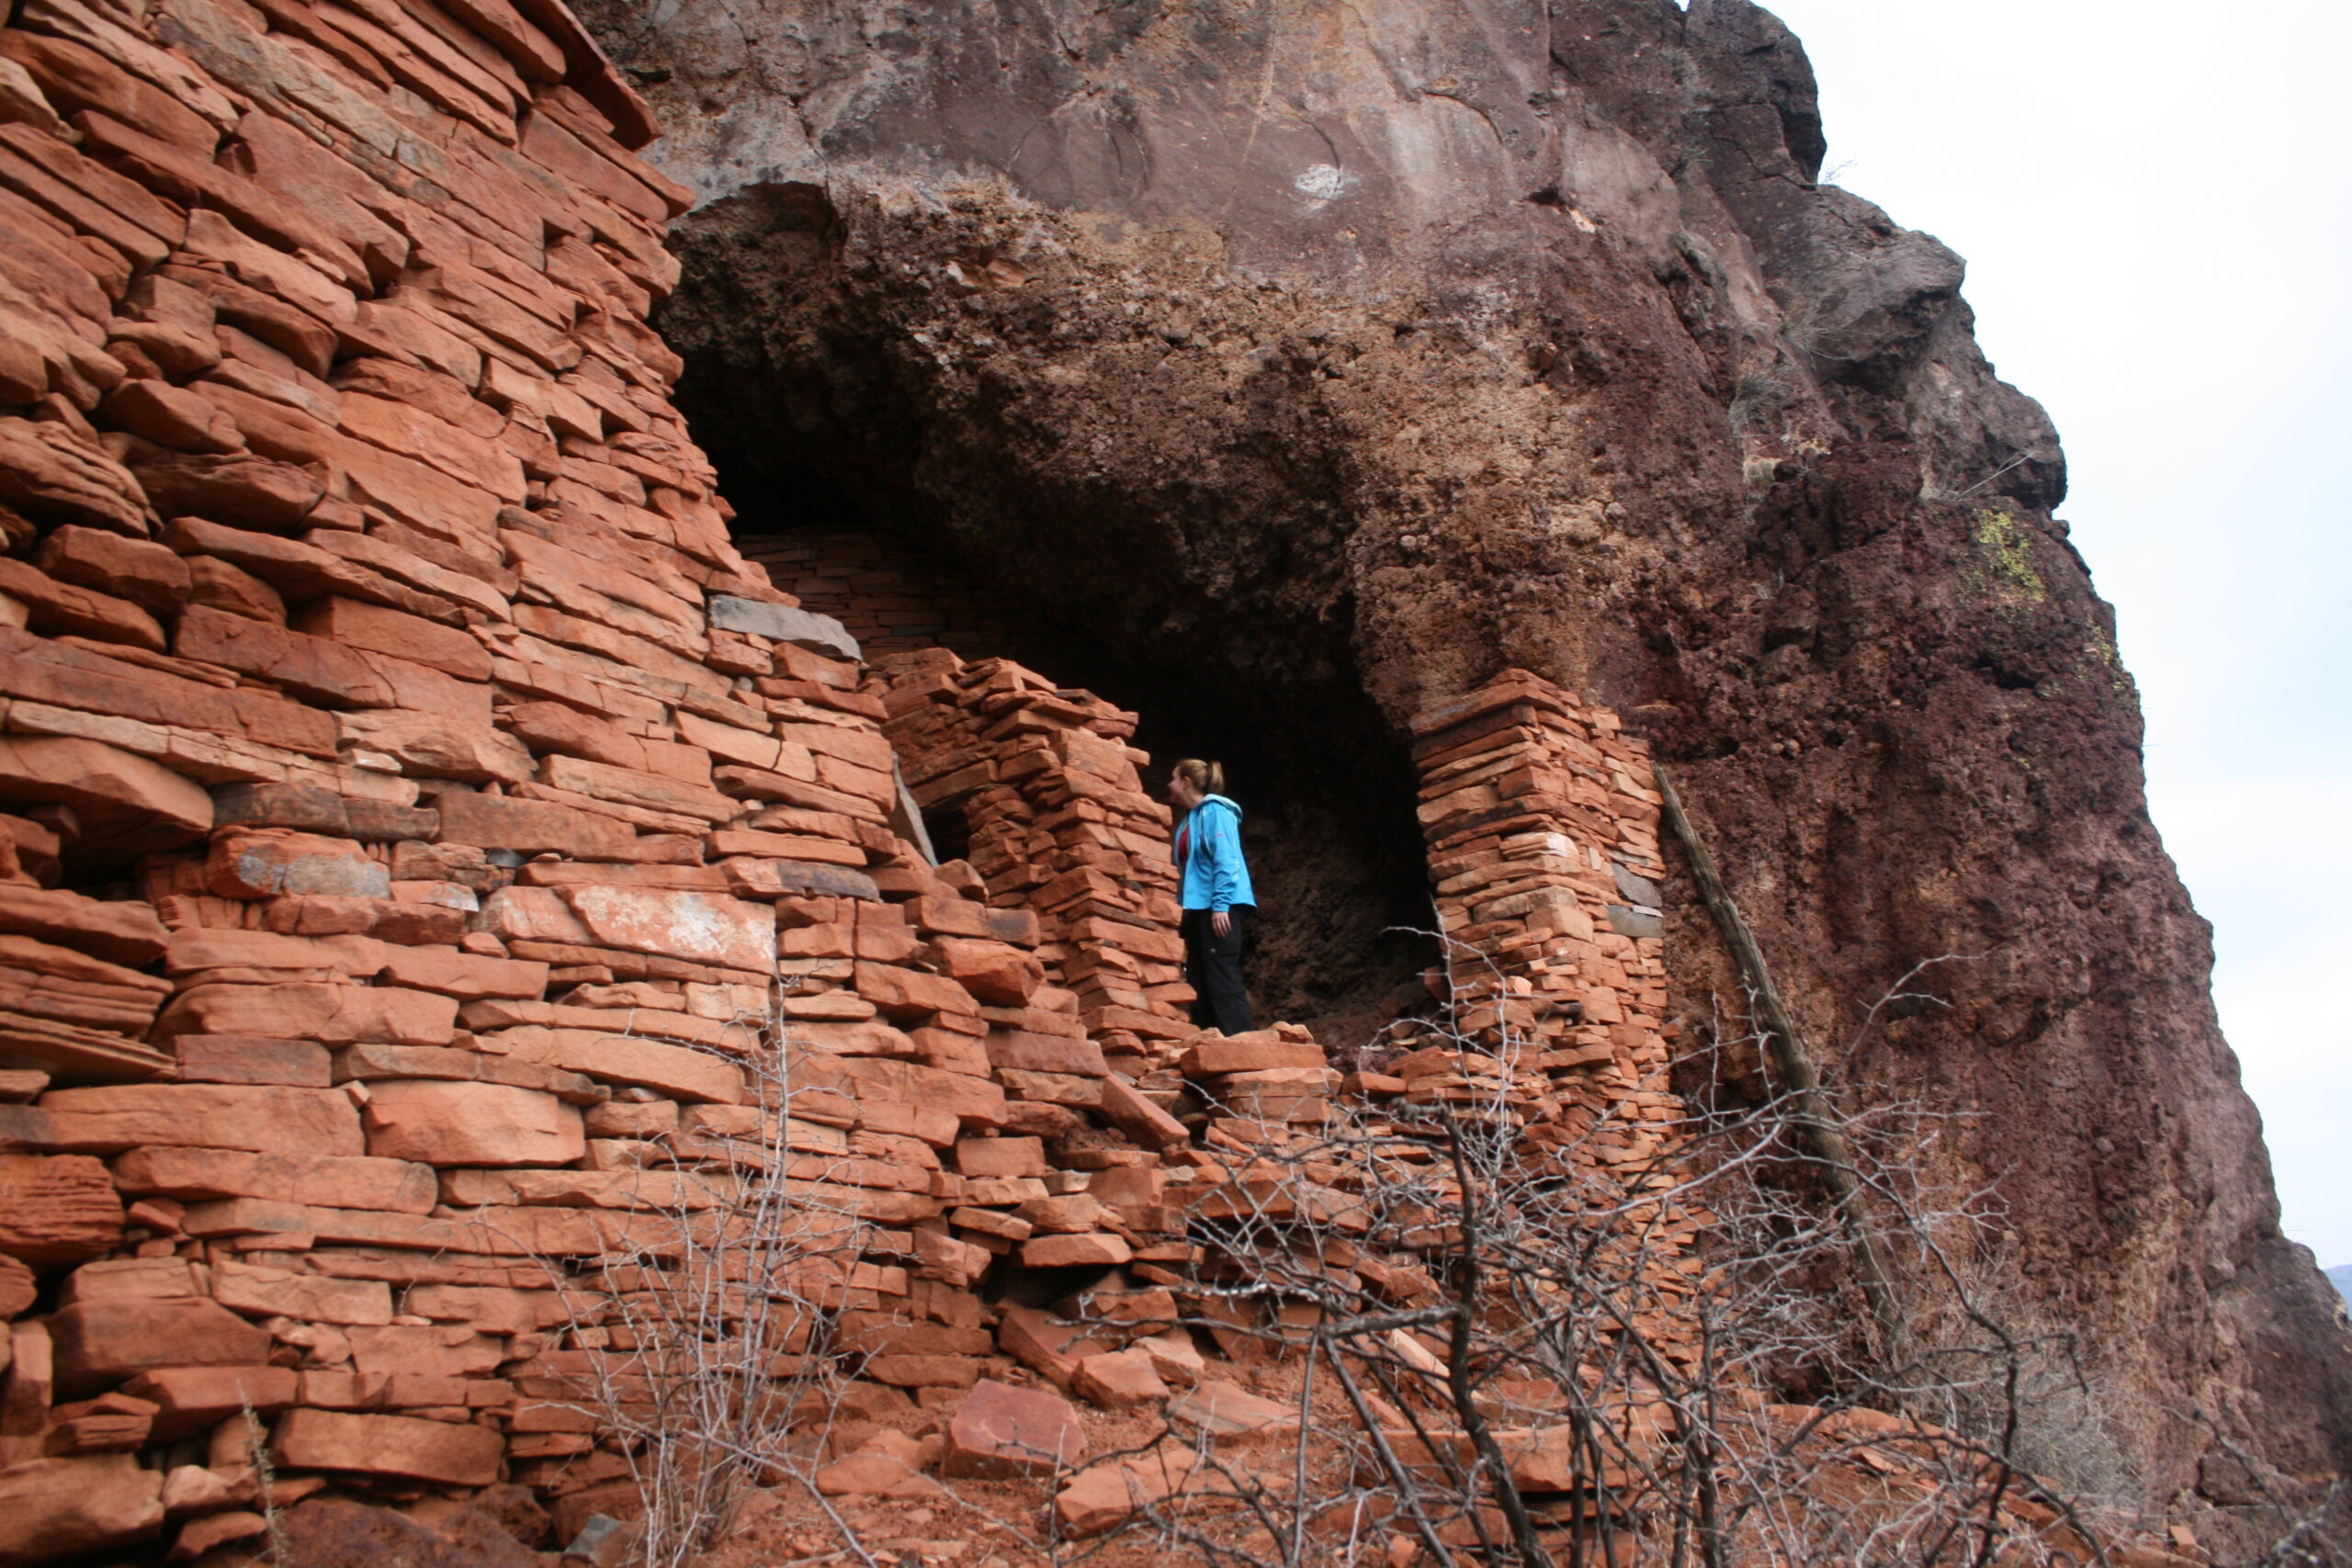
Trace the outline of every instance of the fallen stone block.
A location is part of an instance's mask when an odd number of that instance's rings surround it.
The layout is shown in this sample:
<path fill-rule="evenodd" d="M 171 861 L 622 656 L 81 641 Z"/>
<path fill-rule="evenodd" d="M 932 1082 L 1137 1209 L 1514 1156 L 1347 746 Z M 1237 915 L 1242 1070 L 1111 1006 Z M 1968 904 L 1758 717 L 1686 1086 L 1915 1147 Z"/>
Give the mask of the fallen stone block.
<path fill-rule="evenodd" d="M 132 1455 L 124 1453 L 80 1458 L 38 1459 L 0 1471 L 0 1562 L 42 1562 L 91 1551 L 125 1550 L 157 1537 L 166 1517 L 161 1500 L 163 1472 L 141 1468 Z"/>
<path fill-rule="evenodd" d="M 1247 1447 L 1296 1434 L 1300 1417 L 1297 1407 L 1261 1398 L 1228 1382 L 1212 1381 L 1199 1384 L 1176 1400 L 1167 1410 L 1170 1425 L 1220 1447 Z"/>
<path fill-rule="evenodd" d="M 1154 1405 L 1168 1397 L 1170 1391 L 1159 1376 L 1150 1352 L 1137 1348 L 1121 1351 L 1098 1353 L 1079 1359 L 1071 1382 L 1072 1391 L 1102 1408 L 1118 1412 Z"/>
<path fill-rule="evenodd" d="M 1103 1461 L 1072 1477 L 1056 1499 L 1055 1513 L 1063 1533 L 1075 1539 L 1099 1537 L 1172 1500 L 1197 1494 L 1208 1499 L 1233 1495 L 1237 1488 L 1191 1451 L 1165 1444 L 1147 1453 L 1124 1460 Z"/>
<path fill-rule="evenodd" d="M 941 1495 L 944 1488 L 896 1453 L 859 1451 L 819 1469 L 813 1476 L 818 1491 L 829 1496 L 872 1497 L 910 1501 Z"/>
<path fill-rule="evenodd" d="M 1065 1471 L 1074 1466 L 1086 1451 L 1086 1438 L 1076 1410 L 1067 1400 L 1043 1391 L 1016 1388 L 989 1379 L 981 1379 L 958 1407 L 948 1427 L 941 1472 L 954 1478 L 1001 1479 Z"/>
<path fill-rule="evenodd" d="M 1040 1373 L 1057 1387 L 1069 1388 L 1080 1359 L 1108 1348 L 1076 1325 L 1058 1322 L 1040 1309 L 1014 1305 L 1002 1308 L 997 1335 L 999 1348 Z"/>
<path fill-rule="evenodd" d="M 437 1511 L 429 1519 L 339 1498 L 314 1498 L 287 1511 L 282 1525 L 289 1562 L 310 1568 L 538 1568 L 546 1560 L 522 1543 L 482 1506 L 491 1494 L 485 1494 L 471 1506 Z M 305 1444 L 324 1445 L 325 1435 L 315 1429 L 302 1435 Z M 442 1423 L 410 1421 L 412 1426 L 440 1426 L 458 1433 L 483 1428 L 450 1427 Z M 540 1513 L 537 1528 L 546 1529 L 546 1515 Z M 379 1416 L 354 1419 L 402 1419 Z"/>
<path fill-rule="evenodd" d="M 173 1561 L 192 1561 L 234 1542 L 266 1536 L 270 1529 L 266 1516 L 250 1509 L 227 1509 L 190 1518 L 181 1526 L 173 1544 L 171 1554 Z"/>

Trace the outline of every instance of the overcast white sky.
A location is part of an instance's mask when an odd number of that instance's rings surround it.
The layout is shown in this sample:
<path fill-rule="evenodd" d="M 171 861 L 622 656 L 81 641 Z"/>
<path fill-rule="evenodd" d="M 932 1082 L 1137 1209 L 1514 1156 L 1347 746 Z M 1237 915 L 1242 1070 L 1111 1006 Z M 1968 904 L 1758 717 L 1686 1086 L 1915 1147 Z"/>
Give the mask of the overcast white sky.
<path fill-rule="evenodd" d="M 2352 848 L 2346 821 L 2352 749 L 2352 284 L 2351 10 L 2334 0 L 2284 0 L 2245 16 L 2172 0 L 1766 0 L 1806 44 L 1816 72 L 1837 182 L 1964 254 L 1980 339 L 2000 374 L 2047 406 L 2064 439 L 2072 482 L 2063 516 L 2119 616 L 2121 650 L 2143 696 L 2152 810 L 2201 913 L 2215 924 L 2220 1015 L 2263 1116 L 2290 1234 L 2330 1266 L 2352 1261 Z"/>

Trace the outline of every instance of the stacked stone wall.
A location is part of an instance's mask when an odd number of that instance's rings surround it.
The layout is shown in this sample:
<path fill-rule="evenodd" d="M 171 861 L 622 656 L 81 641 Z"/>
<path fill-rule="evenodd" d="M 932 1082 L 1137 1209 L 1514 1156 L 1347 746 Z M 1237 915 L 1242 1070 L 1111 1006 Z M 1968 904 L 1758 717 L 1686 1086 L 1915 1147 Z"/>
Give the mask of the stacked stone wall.
<path fill-rule="evenodd" d="M 1132 716 L 1007 662 L 905 649 L 874 660 L 737 553 L 709 468 L 668 401 L 677 363 L 644 321 L 675 276 L 660 235 L 686 197 L 629 152 L 652 133 L 640 107 L 553 0 L 346 6 L 334 0 L 25 0 L 0 50 L 0 1557 L 230 1546 L 264 1529 L 246 1412 L 258 1419 L 281 1507 L 324 1489 L 412 1505 L 523 1483 L 568 1521 L 629 1504 L 617 1441 L 579 1415 L 579 1390 L 628 1350 L 568 1291 L 662 1250 L 676 1213 L 724 1213 L 758 1181 L 852 1222 L 810 1276 L 878 1418 L 948 1404 L 1019 1367 L 1082 1392 L 1112 1375 L 1012 1297 L 1082 1284 L 1136 1325 L 1165 1323 L 1203 1259 L 1185 1226 L 1249 1156 L 1328 1113 L 1338 1076 L 1301 1030 L 1204 1048 L 1184 1019 L 1166 810 L 1142 794 Z M 1654 874 L 1635 753 L 1604 737 L 1605 719 L 1532 688 L 1429 731 L 1430 822 L 1453 934 L 1499 967 L 1500 987 L 1455 967 L 1468 1008 L 1577 1002 L 1535 1022 L 1554 1103 L 1633 1104 L 1657 1075 L 1655 942 L 1609 933 L 1599 853 Z M 1511 765 L 1583 781 L 1506 789 L 1480 750 L 1488 716 L 1525 707 Z M 794 1086 L 784 1170 L 739 1167 L 726 1142 L 786 1116 L 779 1077 Z M 924 852 L 907 789 L 924 808 L 960 810 L 967 843 L 947 866 Z M 1525 856 L 1536 818 L 1585 845 L 1588 864 Z M 1443 1088 L 1402 1070 L 1357 1087 L 1413 1100 Z"/>
<path fill-rule="evenodd" d="M 913 797 L 933 818 L 952 825 L 992 903 L 1035 909 L 1049 927 L 1041 955 L 1055 984 L 1074 994 L 1090 1032 L 1112 1048 L 1141 1055 L 1146 1044 L 1185 1035 L 1192 988 L 1184 980 L 1169 807 L 1146 795 L 1138 769 L 1151 759 L 1130 743 L 1137 717 L 1082 691 L 1065 689 L 1007 659 L 965 662 L 944 649 L 880 657 L 875 666 L 890 717 L 885 728 L 900 756 Z"/>
<path fill-rule="evenodd" d="M 1502 1102 L 1521 1119 L 1529 1150 L 1546 1149 L 1603 1196 L 1628 1202 L 1647 1244 L 1645 1266 L 1651 1286 L 1668 1299 L 1688 1293 L 1682 1266 L 1701 1220 L 1669 1201 L 1643 1209 L 1641 1193 L 1669 1189 L 1689 1174 L 1678 1164 L 1677 1145 L 1687 1111 L 1672 1087 L 1660 910 L 1659 803 L 1645 746 L 1623 734 L 1616 716 L 1524 671 L 1509 671 L 1472 693 L 1419 714 L 1412 723 L 1424 830 L 1445 953 L 1446 1033 L 1434 1039 L 1410 1021 L 1391 1027 L 1411 1052 L 1385 1065 L 1381 1084 L 1402 1110 Z M 1668 1318 L 1655 1334 L 1668 1353 L 1696 1353 Z"/>
<path fill-rule="evenodd" d="M 797 596 L 807 608 L 840 620 L 871 657 L 949 648 L 967 659 L 1008 657 L 1050 668 L 1051 641 L 1039 636 L 1036 609 L 1012 595 L 975 585 L 938 558 L 868 529 L 819 526 L 744 536 L 738 541 L 746 558 L 762 566 L 777 587 Z"/>

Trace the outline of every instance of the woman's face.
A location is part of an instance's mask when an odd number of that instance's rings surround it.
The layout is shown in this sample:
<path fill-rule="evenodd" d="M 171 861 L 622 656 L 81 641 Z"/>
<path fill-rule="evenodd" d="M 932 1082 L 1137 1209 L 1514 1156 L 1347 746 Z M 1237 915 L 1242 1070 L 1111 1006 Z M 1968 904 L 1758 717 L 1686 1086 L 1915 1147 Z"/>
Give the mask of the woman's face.
<path fill-rule="evenodd" d="M 1191 780 L 1181 774 L 1171 775 L 1169 786 L 1169 798 L 1179 807 L 1189 810 L 1198 806 L 1204 797 L 1202 792 Z"/>

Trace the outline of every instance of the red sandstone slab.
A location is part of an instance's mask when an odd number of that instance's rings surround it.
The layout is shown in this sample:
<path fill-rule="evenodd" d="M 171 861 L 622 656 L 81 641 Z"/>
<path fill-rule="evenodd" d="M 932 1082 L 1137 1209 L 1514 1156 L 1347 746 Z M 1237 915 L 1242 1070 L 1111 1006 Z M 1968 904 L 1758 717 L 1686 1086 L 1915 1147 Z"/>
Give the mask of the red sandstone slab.
<path fill-rule="evenodd" d="M 337 1090 L 277 1087 L 180 1084 L 106 1086 L 51 1090 L 37 1106 L 53 1148 L 109 1155 L 143 1145 L 243 1149 L 257 1152 L 294 1148 L 334 1156 L 365 1155 L 358 1113 L 347 1096 Z"/>
<path fill-rule="evenodd" d="M 1102 1081 L 1100 1110 L 1106 1120 L 1148 1148 L 1166 1148 L 1188 1143 L 1191 1134 L 1182 1122 L 1141 1092 L 1125 1076 L 1113 1072 Z"/>
<path fill-rule="evenodd" d="M 355 841 L 277 829 L 241 829 L 221 832 L 214 838 L 205 870 L 207 889 L 218 897 L 253 900 L 292 895 L 382 898 L 390 897 L 390 874 Z"/>
<path fill-rule="evenodd" d="M 340 596 L 328 596 L 305 606 L 294 624 L 296 630 L 356 649 L 363 649 L 424 665 L 463 681 L 486 682 L 492 677 L 491 656 L 483 645 L 465 631 L 395 609 Z"/>
<path fill-rule="evenodd" d="M 707 1052 L 611 1031 L 524 1026 L 499 1032 L 498 1040 L 517 1058 L 576 1073 L 604 1082 L 651 1089 L 673 1098 L 697 1102 L 734 1104 L 744 1097 L 744 1080 L 741 1068 Z"/>
<path fill-rule="evenodd" d="M 1310 1043 L 1296 1043 L 1272 1038 L 1270 1031 L 1247 1039 L 1201 1039 L 1187 1050 L 1181 1063 L 1187 1077 L 1206 1077 L 1232 1073 L 1298 1068 L 1323 1068 L 1328 1063 L 1322 1046 Z"/>
<path fill-rule="evenodd" d="M 165 1010 L 155 1026 L 158 1039 L 187 1033 L 254 1035 L 310 1040 L 330 1045 L 366 1042 L 424 1045 L 446 1045 L 453 1037 L 458 1001 L 454 997 L 402 988 L 303 982 L 274 985 L 205 984 L 180 994 Z"/>
<path fill-rule="evenodd" d="M 447 792 L 439 796 L 440 841 L 529 853 L 553 853 L 574 859 L 612 860 L 627 858 L 637 836 L 628 826 L 610 818 L 552 804 L 487 795 L 469 792 Z"/>
<path fill-rule="evenodd" d="M 941 970 L 984 1003 L 1011 1007 L 1024 1006 L 1045 980 L 1043 965 L 1035 955 L 1001 942 L 942 936 L 933 942 Z"/>
<path fill-rule="evenodd" d="M 428 1165 L 380 1157 L 321 1156 L 292 1149 L 271 1153 L 155 1145 L 130 1150 L 113 1161 L 114 1182 L 122 1192 L 193 1201 L 241 1197 L 414 1214 L 427 1214 L 438 1199 L 433 1168 Z"/>
<path fill-rule="evenodd" d="M 565 891 L 570 906 L 599 944 L 752 972 L 772 971 L 775 953 L 774 910 L 765 904 L 709 895 L 637 888 L 585 886 Z"/>
<path fill-rule="evenodd" d="M 259 1366 L 268 1361 L 271 1337 L 208 1298 L 116 1297 L 71 1303 L 51 1315 L 50 1322 L 58 1391 L 65 1398 L 84 1397 L 151 1369 L 173 1366 Z"/>
<path fill-rule="evenodd" d="M 128 1551 L 153 1539 L 165 1522 L 161 1497 L 163 1472 L 140 1467 L 132 1453 L 91 1456 L 34 1459 L 0 1472 L 0 1560 L 15 1562 L 46 1562 L 99 1551 Z"/>
<path fill-rule="evenodd" d="M 1039 1137 L 970 1138 L 959 1140 L 956 1146 L 958 1170 L 967 1175 L 987 1177 L 1043 1177 L 1050 1169 Z"/>
<path fill-rule="evenodd" d="M 1055 1473 L 1073 1466 L 1085 1453 L 1085 1436 L 1075 1408 L 1058 1396 L 1037 1390 L 1018 1389 L 986 1378 L 976 1383 L 949 1423 L 942 1473 L 957 1478 L 1008 1479 L 1028 1474 Z"/>
<path fill-rule="evenodd" d="M 287 1468 L 357 1472 L 454 1485 L 482 1486 L 496 1482 L 505 1445 L 499 1432 L 488 1427 L 395 1416 L 297 1408 L 280 1417 L 272 1434 L 271 1451 L 275 1462 Z"/>
<path fill-rule="evenodd" d="M 949 977 L 881 964 L 860 962 L 855 968 L 855 987 L 859 995 L 875 1004 L 885 1015 L 897 1019 L 914 1019 L 936 1012 L 977 1015 L 978 1005 L 969 991 Z"/>
<path fill-rule="evenodd" d="M 199 1434 L 249 1407 L 258 1416 L 270 1416 L 296 1403 L 299 1375 L 292 1370 L 267 1366 L 202 1367 L 170 1366 L 153 1368 L 140 1373 L 124 1384 L 124 1392 L 159 1405 L 153 1435 L 157 1442 L 171 1442 Z"/>
<path fill-rule="evenodd" d="M 992 1029 L 988 1036 L 987 1048 L 990 1062 L 996 1068 L 1089 1077 L 1103 1077 L 1110 1072 L 1100 1046 L 1088 1040 Z"/>
<path fill-rule="evenodd" d="M 579 1158 L 586 1151 L 579 1111 L 550 1095 L 502 1085 L 443 1080 L 385 1081 L 372 1086 L 366 1114 L 368 1153 L 378 1157 L 438 1166 L 560 1166 Z"/>
<path fill-rule="evenodd" d="M 384 977 L 392 984 L 458 998 L 461 1002 L 491 998 L 537 998 L 545 990 L 549 965 L 538 962 L 493 958 L 445 948 L 395 946 L 387 950 Z"/>
<path fill-rule="evenodd" d="M 333 757 L 337 748 L 332 715 L 257 691 L 228 690 L 141 667 L 85 649 L 61 644 L 10 628 L 0 628 L 0 694 L 80 711 L 109 715 L 214 733 L 314 756 Z"/>
<path fill-rule="evenodd" d="M 1080 1358 L 1071 1381 L 1072 1390 L 1100 1407 L 1114 1412 L 1154 1406 L 1170 1393 L 1158 1373 L 1150 1353 L 1140 1348 L 1123 1351 L 1099 1353 Z"/>
<path fill-rule="evenodd" d="M 124 1211 L 102 1164 L 84 1156 L 0 1155 L 0 1252 L 36 1268 L 50 1269 L 97 1256 L 121 1244 Z"/>
<path fill-rule="evenodd" d="M 1039 1235 L 1022 1245 L 1020 1258 L 1024 1267 L 1045 1268 L 1114 1266 L 1130 1260 L 1132 1249 L 1124 1239 L 1113 1234 L 1089 1234 Z"/>

